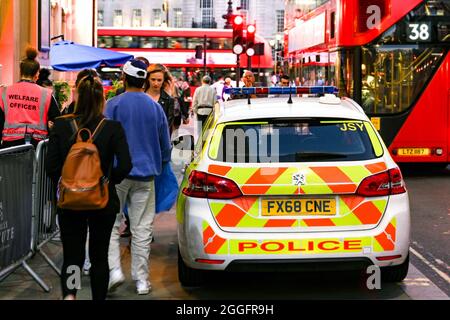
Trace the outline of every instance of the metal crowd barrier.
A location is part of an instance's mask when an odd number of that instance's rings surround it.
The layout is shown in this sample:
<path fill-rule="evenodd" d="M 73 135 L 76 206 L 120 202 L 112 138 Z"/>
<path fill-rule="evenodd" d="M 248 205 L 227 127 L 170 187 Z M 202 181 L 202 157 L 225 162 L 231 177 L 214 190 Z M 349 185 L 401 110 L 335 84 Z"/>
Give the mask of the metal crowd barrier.
<path fill-rule="evenodd" d="M 0 150 L 0 282 L 6 278 L 18 268 L 22 266 L 46 292 L 50 291 L 49 286 L 28 266 L 27 261 L 38 252 L 50 266 L 60 276 L 61 271 L 42 249 L 59 234 L 59 230 L 56 220 L 56 207 L 55 203 L 56 190 L 53 181 L 46 175 L 45 166 L 48 140 L 39 142 L 35 152 L 32 145 L 26 145 Z"/>
<path fill-rule="evenodd" d="M 40 254 L 58 275 L 60 275 L 61 271 L 42 249 L 48 243 L 58 235 L 59 229 L 56 220 L 56 203 L 55 199 L 56 195 L 56 187 L 54 183 L 47 175 L 45 169 L 48 140 L 40 142 L 36 149 L 36 163 L 34 185 L 35 183 L 33 235 L 32 250 Z"/>
<path fill-rule="evenodd" d="M 34 255 L 33 244 L 34 233 L 33 226 L 36 213 L 33 208 L 35 172 L 35 165 L 36 161 L 33 146 L 29 145 L 14 147 L 0 150 L 0 281 L 3 280 L 18 268 L 22 266 L 46 292 L 50 291 L 49 287 L 43 281 L 30 267 L 26 261 Z"/>

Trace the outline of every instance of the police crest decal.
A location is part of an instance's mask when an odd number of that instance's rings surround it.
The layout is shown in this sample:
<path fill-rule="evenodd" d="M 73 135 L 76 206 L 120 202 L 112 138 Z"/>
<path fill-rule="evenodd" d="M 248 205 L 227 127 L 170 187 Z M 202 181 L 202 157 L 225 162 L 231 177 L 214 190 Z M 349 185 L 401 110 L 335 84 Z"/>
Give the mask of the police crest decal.
<path fill-rule="evenodd" d="M 300 171 L 292 176 L 292 184 L 296 186 L 302 186 L 306 184 L 306 175 Z"/>

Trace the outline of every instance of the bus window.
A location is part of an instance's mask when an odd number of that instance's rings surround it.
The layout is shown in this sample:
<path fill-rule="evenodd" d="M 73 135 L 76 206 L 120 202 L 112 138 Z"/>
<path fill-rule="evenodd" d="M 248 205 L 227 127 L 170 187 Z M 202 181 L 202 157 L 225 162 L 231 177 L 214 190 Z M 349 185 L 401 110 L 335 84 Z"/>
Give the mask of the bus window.
<path fill-rule="evenodd" d="M 222 38 L 211 38 L 208 44 L 208 49 L 221 50 L 227 50 L 231 49 L 231 41 L 230 39 Z"/>
<path fill-rule="evenodd" d="M 99 36 L 98 38 L 98 42 L 97 46 L 100 48 L 110 48 L 114 47 L 113 41 L 113 37 L 111 36 Z"/>
<path fill-rule="evenodd" d="M 166 40 L 166 38 L 160 37 L 140 37 L 140 43 L 142 48 L 150 48 L 161 49 L 166 48 L 165 44 Z"/>
<path fill-rule="evenodd" d="M 362 107 L 368 113 L 399 113 L 409 108 L 421 92 L 439 64 L 444 52 L 444 48 L 420 47 L 414 45 L 409 46 L 399 47 L 392 48 L 388 46 L 372 47 L 367 47 L 363 49 L 362 64 Z"/>
<path fill-rule="evenodd" d="M 374 114 L 389 114 L 403 112 L 412 106 L 440 64 L 448 49 L 443 44 L 449 36 L 444 22 L 450 14 L 449 0 L 442 1 L 426 1 L 410 14 L 386 31 L 376 40 L 362 49 L 362 66 L 361 70 L 362 82 L 361 94 L 362 106 L 367 113 Z"/>
<path fill-rule="evenodd" d="M 138 37 L 124 36 L 115 36 L 114 39 L 114 43 L 116 48 L 139 48 L 140 46 L 139 38 Z"/>
<path fill-rule="evenodd" d="M 185 49 L 186 47 L 186 38 L 168 38 L 168 48 L 172 49 Z"/>
<path fill-rule="evenodd" d="M 204 42 L 203 38 L 188 38 L 187 41 L 187 48 L 190 49 L 195 49 L 197 45 L 203 45 L 203 41 Z"/>

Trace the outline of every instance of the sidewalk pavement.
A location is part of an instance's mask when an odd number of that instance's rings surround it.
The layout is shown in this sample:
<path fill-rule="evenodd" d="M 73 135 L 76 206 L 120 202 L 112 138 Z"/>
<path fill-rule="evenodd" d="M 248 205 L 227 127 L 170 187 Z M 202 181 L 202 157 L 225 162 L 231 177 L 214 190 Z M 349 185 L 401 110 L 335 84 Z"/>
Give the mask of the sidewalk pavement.
<path fill-rule="evenodd" d="M 152 290 L 149 295 L 137 295 L 134 281 L 132 281 L 130 273 L 130 249 L 129 244 L 130 238 L 121 238 L 122 262 L 123 269 L 126 277 L 126 282 L 107 298 L 117 300 L 173 299 L 174 294 L 181 299 L 189 299 L 189 293 L 182 288 L 177 278 L 177 244 L 175 228 L 175 207 L 171 211 L 158 214 L 155 219 L 155 242 L 151 244 L 150 273 L 150 280 L 152 284 Z M 30 266 L 52 290 L 48 294 L 40 287 L 23 268 L 19 268 L 15 272 L 0 283 L 0 300 L 61 300 L 61 291 L 59 277 L 50 267 L 41 256 L 38 254 L 28 261 Z M 43 251 L 55 262 L 59 268 L 62 264 L 62 246 L 60 241 L 52 241 L 44 247 Z M 76 297 L 80 300 L 90 300 L 91 296 L 89 280 L 89 276 L 82 276 L 82 288 Z"/>

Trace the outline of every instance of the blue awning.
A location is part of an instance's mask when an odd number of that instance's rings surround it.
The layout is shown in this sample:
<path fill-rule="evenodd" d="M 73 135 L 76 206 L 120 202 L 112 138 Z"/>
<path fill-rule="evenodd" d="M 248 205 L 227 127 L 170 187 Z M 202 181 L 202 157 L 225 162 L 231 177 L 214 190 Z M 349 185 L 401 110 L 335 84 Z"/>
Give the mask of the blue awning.
<path fill-rule="evenodd" d="M 88 68 L 96 68 L 102 65 L 113 67 L 113 66 L 122 65 L 129 60 L 135 58 L 131 55 L 105 49 L 82 45 L 69 41 L 60 41 L 51 46 L 50 53 L 50 62 L 53 69 L 59 71 L 76 71 Z"/>

